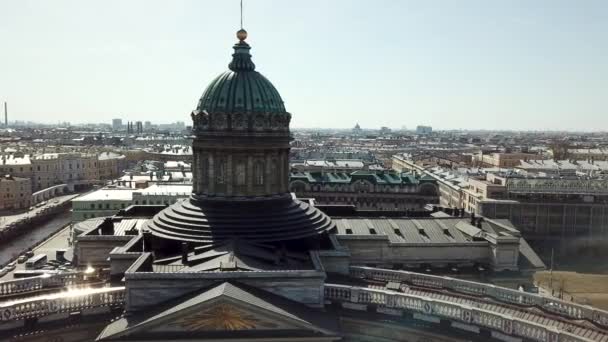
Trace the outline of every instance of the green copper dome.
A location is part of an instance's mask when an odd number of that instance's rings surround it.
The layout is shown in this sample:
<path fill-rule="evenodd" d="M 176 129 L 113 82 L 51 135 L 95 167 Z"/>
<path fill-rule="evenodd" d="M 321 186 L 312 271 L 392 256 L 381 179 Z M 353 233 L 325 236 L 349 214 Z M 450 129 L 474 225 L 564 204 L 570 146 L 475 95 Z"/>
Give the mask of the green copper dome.
<path fill-rule="evenodd" d="M 201 112 L 205 111 L 209 113 L 282 113 L 286 112 L 281 96 L 271 82 L 261 74 L 255 70 L 255 65 L 252 61 L 249 53 L 250 47 L 244 40 L 247 34 L 239 36 L 240 41 L 234 47 L 233 59 L 229 65 L 230 70 L 221 74 L 212 81 L 206 89 L 198 103 L 197 110 Z"/>

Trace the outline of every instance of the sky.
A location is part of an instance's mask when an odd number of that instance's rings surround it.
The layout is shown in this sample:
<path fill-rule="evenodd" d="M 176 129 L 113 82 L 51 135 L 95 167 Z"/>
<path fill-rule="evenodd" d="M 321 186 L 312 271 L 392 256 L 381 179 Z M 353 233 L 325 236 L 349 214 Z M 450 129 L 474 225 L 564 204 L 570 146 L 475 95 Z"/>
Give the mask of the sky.
<path fill-rule="evenodd" d="M 466 0 L 330 0 L 244 0 L 244 23 L 256 68 L 275 84 L 292 116 L 292 127 L 350 128 L 359 123 L 363 128 L 432 126 L 436 129 L 487 129 L 608 131 L 608 0 L 512 0 L 508 1 Z M 0 0 L 0 101 L 8 101 L 10 120 L 30 120 L 40 122 L 111 122 L 112 118 L 158 122 L 190 121 L 190 115 L 209 81 L 227 69 L 239 24 L 239 0 L 37 0 Z"/>

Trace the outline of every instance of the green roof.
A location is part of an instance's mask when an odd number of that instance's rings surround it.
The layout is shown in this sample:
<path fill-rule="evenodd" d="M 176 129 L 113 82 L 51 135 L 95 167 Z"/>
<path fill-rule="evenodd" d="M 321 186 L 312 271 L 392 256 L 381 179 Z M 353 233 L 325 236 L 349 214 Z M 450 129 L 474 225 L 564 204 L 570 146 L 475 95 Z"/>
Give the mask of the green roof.
<path fill-rule="evenodd" d="M 283 101 L 278 91 L 268 79 L 255 70 L 255 65 L 252 61 L 249 53 L 250 47 L 246 42 L 240 40 L 234 47 L 233 59 L 229 66 L 230 70 L 221 74 L 210 83 L 204 92 L 198 103 L 197 110 L 212 113 L 216 112 L 229 113 L 286 113 Z"/>

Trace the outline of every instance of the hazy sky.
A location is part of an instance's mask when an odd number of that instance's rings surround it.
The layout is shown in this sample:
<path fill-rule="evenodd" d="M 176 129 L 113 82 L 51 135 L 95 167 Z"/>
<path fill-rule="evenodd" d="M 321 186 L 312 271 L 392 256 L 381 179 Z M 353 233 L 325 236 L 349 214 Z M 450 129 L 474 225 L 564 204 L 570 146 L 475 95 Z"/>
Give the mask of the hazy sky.
<path fill-rule="evenodd" d="M 608 130 L 608 0 L 437 1 L 364 0 L 245 0 L 245 24 L 257 69 L 271 80 L 280 92 L 288 110 L 293 114 L 292 127 L 353 127 L 357 121 L 365 128 L 431 125 L 436 129 L 473 128 Z M 113 117 L 158 122 L 187 121 L 206 85 L 227 68 L 239 23 L 238 0 L 205 1 L 93 0 L 0 0 L 0 101 L 8 101 L 10 119 L 50 122 L 110 122 Z"/>

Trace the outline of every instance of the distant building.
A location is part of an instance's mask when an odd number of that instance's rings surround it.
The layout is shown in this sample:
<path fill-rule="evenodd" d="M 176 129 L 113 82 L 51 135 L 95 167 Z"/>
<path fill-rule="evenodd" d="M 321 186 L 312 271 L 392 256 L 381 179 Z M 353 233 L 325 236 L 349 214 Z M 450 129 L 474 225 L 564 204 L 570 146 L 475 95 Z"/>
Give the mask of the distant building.
<path fill-rule="evenodd" d="M 2 164 L 0 164 L 0 174 L 12 174 L 16 176 L 31 179 L 32 192 L 34 192 L 60 184 L 67 184 L 70 189 L 77 189 L 99 183 L 103 180 L 117 178 L 126 166 L 125 156 L 115 153 L 104 152 L 100 155 L 83 153 L 44 153 L 31 156 L 25 155 L 18 157 L 14 155 L 6 155 L 2 157 Z"/>
<path fill-rule="evenodd" d="M 167 205 L 175 203 L 178 199 L 190 197 L 192 189 L 192 184 L 187 184 L 183 185 L 153 185 L 145 189 L 115 188 L 103 188 L 72 200 L 72 221 L 77 222 L 88 219 L 111 216 L 117 214 L 119 210 L 124 209 L 132 205 Z"/>
<path fill-rule="evenodd" d="M 123 126 L 122 119 L 113 119 L 112 122 L 112 130 L 115 131 L 119 131 L 123 129 Z"/>
<path fill-rule="evenodd" d="M 534 159 L 538 158 L 538 154 L 524 153 L 497 153 L 483 154 L 479 153 L 481 154 L 474 155 L 474 162 L 477 162 L 478 165 L 482 167 L 488 167 L 511 168 L 520 165 L 521 161 L 525 161 L 529 159 Z"/>
<path fill-rule="evenodd" d="M 564 176 L 585 175 L 593 177 L 597 175 L 608 174 L 608 161 L 602 160 L 591 160 L 587 161 L 583 160 L 529 160 L 523 161 L 514 168 L 530 173 L 541 173 L 554 176 Z"/>
<path fill-rule="evenodd" d="M 340 159 L 328 158 L 326 159 L 309 159 L 301 161 L 296 161 L 290 162 L 290 167 L 292 170 L 303 171 L 314 171 L 337 172 L 352 172 L 362 170 L 374 169 L 380 167 L 378 164 L 371 164 L 358 159 Z"/>
<path fill-rule="evenodd" d="M 390 134 L 393 131 L 388 127 L 385 126 L 381 127 L 379 134 L 380 133 L 382 135 Z"/>
<path fill-rule="evenodd" d="M 27 178 L 15 177 L 11 175 L 4 175 L 0 177 L 0 211 L 26 209 L 30 207 L 32 195 L 31 186 L 31 181 Z"/>
<path fill-rule="evenodd" d="M 581 148 L 575 149 L 568 149 L 567 155 L 569 159 L 580 160 L 604 160 L 604 161 L 608 160 L 608 148 L 604 147 L 605 148 L 591 148 L 585 149 Z"/>
<path fill-rule="evenodd" d="M 152 125 L 150 121 L 145 121 L 144 124 L 144 130 L 147 131 L 151 131 L 152 129 Z"/>
<path fill-rule="evenodd" d="M 144 129 L 143 127 L 143 123 L 140 121 L 136 121 L 136 132 L 134 133 L 141 134 L 142 134 Z"/>
<path fill-rule="evenodd" d="M 370 171 L 356 171 L 351 173 L 339 172 L 292 172 L 290 176 L 290 191 L 294 192 L 299 198 L 314 198 L 318 204 L 333 205 L 352 205 L 361 210 L 379 210 L 400 211 L 421 209 L 427 204 L 438 204 L 438 190 L 434 179 L 427 177 L 418 177 L 413 174 L 406 174 Z"/>
<path fill-rule="evenodd" d="M 420 125 L 416 127 L 416 133 L 421 135 L 428 134 L 432 133 L 432 127 L 430 126 L 424 126 Z"/>
<path fill-rule="evenodd" d="M 591 250 L 595 248 L 603 249 L 608 239 L 608 179 L 601 177 L 578 176 L 574 174 L 557 175 L 549 175 L 542 173 L 533 173 L 519 174 L 514 172 L 492 171 L 481 174 L 464 174 L 453 170 L 439 169 L 426 169 L 397 155 L 393 159 L 393 169 L 400 171 L 418 170 L 434 178 L 437 182 L 440 196 L 439 206 L 462 209 L 469 213 L 488 218 L 508 220 L 521 231 L 523 236 L 537 248 L 547 254 L 554 247 L 561 256 L 574 251 Z"/>

